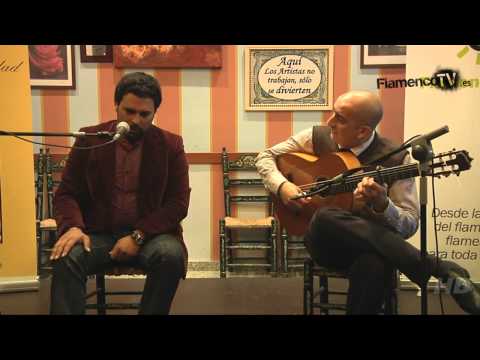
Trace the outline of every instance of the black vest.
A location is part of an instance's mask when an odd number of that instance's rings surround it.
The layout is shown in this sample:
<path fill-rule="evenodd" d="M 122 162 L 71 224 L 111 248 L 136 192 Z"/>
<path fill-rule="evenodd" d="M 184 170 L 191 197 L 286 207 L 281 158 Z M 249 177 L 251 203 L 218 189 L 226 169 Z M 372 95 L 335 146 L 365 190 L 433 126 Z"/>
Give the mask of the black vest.
<path fill-rule="evenodd" d="M 358 157 L 358 159 L 362 165 L 370 162 L 385 155 L 399 146 L 389 140 L 380 136 L 376 133 L 373 141 Z M 326 152 L 334 152 L 338 151 L 338 145 L 334 143 L 330 136 L 331 128 L 327 126 L 313 126 L 312 138 L 314 153 L 318 156 Z M 384 160 L 377 164 L 386 167 L 398 166 L 402 164 L 408 151 L 404 150 Z M 366 170 L 372 170 L 376 167 L 373 165 L 371 169 L 367 168 Z"/>

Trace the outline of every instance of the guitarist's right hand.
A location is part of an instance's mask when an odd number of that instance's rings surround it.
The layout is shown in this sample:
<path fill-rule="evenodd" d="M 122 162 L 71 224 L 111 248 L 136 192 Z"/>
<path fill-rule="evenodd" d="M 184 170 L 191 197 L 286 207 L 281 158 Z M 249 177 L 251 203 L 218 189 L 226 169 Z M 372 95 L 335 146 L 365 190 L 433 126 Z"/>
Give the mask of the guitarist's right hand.
<path fill-rule="evenodd" d="M 286 206 L 292 210 L 299 210 L 305 205 L 309 203 L 311 199 L 310 197 L 297 199 L 298 200 L 292 200 L 291 198 L 297 195 L 303 191 L 296 185 L 288 181 L 282 184 L 279 193 L 282 203 Z"/>

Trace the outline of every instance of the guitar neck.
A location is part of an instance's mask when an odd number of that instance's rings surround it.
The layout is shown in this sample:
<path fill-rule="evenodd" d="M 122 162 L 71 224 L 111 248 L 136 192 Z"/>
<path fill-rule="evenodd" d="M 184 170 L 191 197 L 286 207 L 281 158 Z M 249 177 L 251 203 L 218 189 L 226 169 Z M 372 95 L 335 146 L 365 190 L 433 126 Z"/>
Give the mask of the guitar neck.
<path fill-rule="evenodd" d="M 333 195 L 348 192 L 353 192 L 357 186 L 358 183 L 365 177 L 372 177 L 377 183 L 381 184 L 386 183 L 390 184 L 397 180 L 398 180 L 416 177 L 420 175 L 420 171 L 417 164 L 409 164 L 396 167 L 366 172 L 358 175 L 353 175 L 345 177 L 343 180 L 340 179 L 332 183 L 328 181 L 318 183 L 318 188 L 327 187 L 321 194 L 322 196 Z"/>

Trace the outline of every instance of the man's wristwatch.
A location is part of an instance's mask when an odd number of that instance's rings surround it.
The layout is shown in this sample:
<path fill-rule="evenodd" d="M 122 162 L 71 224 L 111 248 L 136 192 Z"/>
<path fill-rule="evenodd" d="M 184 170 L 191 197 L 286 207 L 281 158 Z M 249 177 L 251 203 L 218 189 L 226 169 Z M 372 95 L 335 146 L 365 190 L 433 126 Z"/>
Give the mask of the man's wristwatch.
<path fill-rule="evenodd" d="M 134 240 L 138 246 L 142 246 L 144 244 L 145 238 L 143 234 L 140 231 L 136 230 L 131 234 L 131 235 Z"/>

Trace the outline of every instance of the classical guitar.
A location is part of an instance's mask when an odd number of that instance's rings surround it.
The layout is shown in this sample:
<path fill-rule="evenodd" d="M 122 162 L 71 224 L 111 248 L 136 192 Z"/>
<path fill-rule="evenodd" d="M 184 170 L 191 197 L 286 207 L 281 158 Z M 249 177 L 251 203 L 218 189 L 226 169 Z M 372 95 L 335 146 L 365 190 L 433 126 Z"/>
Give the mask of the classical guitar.
<path fill-rule="evenodd" d="M 360 181 L 366 176 L 374 178 L 376 182 L 391 184 L 396 180 L 411 178 L 423 175 L 418 163 L 386 168 L 377 167 L 374 171 L 354 171 L 361 166 L 355 155 L 349 152 L 337 152 L 335 153 L 328 153 L 319 157 L 313 155 L 301 153 L 291 153 L 280 155 L 277 159 L 277 166 L 281 173 L 290 181 L 302 189 L 301 197 L 312 196 L 312 201 L 301 209 L 293 210 L 285 206 L 280 199 L 274 195 L 275 211 L 281 225 L 292 235 L 303 235 L 316 209 L 331 206 L 351 210 L 353 203 L 353 192 Z M 470 169 L 472 159 L 466 150 L 459 151 L 455 150 L 439 154 L 433 158 L 426 175 L 438 177 L 447 176 L 454 174 L 459 175 L 462 171 Z"/>

